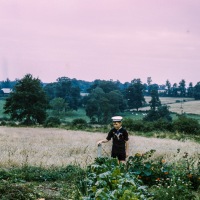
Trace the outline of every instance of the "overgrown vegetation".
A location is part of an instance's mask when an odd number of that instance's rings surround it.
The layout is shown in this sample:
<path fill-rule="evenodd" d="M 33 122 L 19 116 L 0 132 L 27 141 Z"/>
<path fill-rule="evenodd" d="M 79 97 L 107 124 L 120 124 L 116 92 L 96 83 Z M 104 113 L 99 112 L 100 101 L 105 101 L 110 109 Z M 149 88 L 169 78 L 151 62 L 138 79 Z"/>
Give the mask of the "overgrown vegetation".
<path fill-rule="evenodd" d="M 200 195 L 200 158 L 190 155 L 186 152 L 182 152 L 177 148 L 177 155 L 182 153 L 182 158 L 176 162 L 172 162 L 165 160 L 161 157 L 153 160 L 152 157 L 156 150 L 151 150 L 143 154 L 137 153 L 129 158 L 126 164 L 118 164 L 116 159 L 105 157 L 96 158 L 94 162 L 85 169 L 83 169 L 76 165 L 69 165 L 65 167 L 52 167 L 47 169 L 45 168 L 25 165 L 20 168 L 13 167 L 8 169 L 0 168 L 0 199 L 5 200 L 12 200 L 16 199 L 25 200 L 29 200 L 43 198 L 46 200 L 62 200 L 66 199 L 77 200 L 107 200 L 114 199 L 124 200 L 128 199 L 137 200 L 169 200 L 173 199 L 180 200 L 198 200 L 198 196 Z"/>

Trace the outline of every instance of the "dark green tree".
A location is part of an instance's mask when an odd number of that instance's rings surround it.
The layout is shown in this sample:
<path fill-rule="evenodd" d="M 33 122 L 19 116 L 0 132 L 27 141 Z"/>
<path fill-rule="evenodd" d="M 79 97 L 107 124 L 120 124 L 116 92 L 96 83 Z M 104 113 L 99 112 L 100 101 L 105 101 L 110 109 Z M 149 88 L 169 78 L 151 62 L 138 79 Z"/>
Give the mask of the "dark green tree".
<path fill-rule="evenodd" d="M 181 97 L 185 97 L 186 95 L 186 83 L 184 79 L 182 79 L 179 83 L 179 87 L 180 95 Z"/>
<path fill-rule="evenodd" d="M 62 77 L 58 78 L 56 83 L 52 83 L 48 84 L 44 87 L 44 89 L 50 101 L 51 100 L 55 98 L 61 98 L 65 100 L 65 104 L 66 102 L 70 108 L 74 110 L 77 110 L 80 104 L 81 97 L 80 94 L 80 89 L 78 85 L 76 84 L 73 85 L 73 83 L 71 79 L 66 77 Z"/>
<path fill-rule="evenodd" d="M 170 84 L 169 80 L 166 81 L 167 92 L 167 96 L 171 96 L 171 82 Z"/>
<path fill-rule="evenodd" d="M 172 117 L 170 115 L 169 107 L 166 105 L 161 105 L 156 109 L 158 110 L 150 110 L 147 114 L 143 119 L 145 121 L 153 121 L 162 120 L 167 122 L 171 122 L 172 121 Z"/>
<path fill-rule="evenodd" d="M 145 89 L 140 79 L 135 79 L 131 81 L 131 85 L 127 88 L 126 92 L 126 96 L 128 103 L 128 107 L 132 109 L 137 109 L 137 112 L 139 108 L 142 107 L 145 102 L 144 93 L 144 89 Z"/>
<path fill-rule="evenodd" d="M 37 78 L 33 78 L 31 74 L 26 74 L 25 77 L 18 81 L 15 86 L 9 97 L 6 100 L 6 102 L 4 106 L 4 113 L 6 114 L 10 114 L 11 119 L 13 120 L 17 120 L 27 125 L 35 124 L 37 123 L 41 124 L 45 121 L 46 117 L 46 110 L 48 107 L 48 103 L 45 92 L 44 91 L 42 87 L 41 81 Z"/>
<path fill-rule="evenodd" d="M 53 111 L 54 114 L 59 115 L 66 112 L 69 108 L 68 105 L 63 98 L 61 98 L 57 97 L 59 98 L 55 98 L 50 101 L 50 106 Z"/>
<path fill-rule="evenodd" d="M 195 100 L 200 100 L 200 82 L 198 82 L 194 87 L 194 96 Z"/>
<path fill-rule="evenodd" d="M 56 87 L 57 83 L 49 83 L 44 86 L 44 90 L 47 96 L 49 101 L 50 101 L 55 98 L 56 98 Z"/>
<path fill-rule="evenodd" d="M 110 91 L 110 92 L 106 94 L 106 96 L 109 101 L 109 107 L 111 115 L 115 115 L 116 114 L 125 111 L 123 110 L 127 108 L 126 102 L 122 94 L 119 90 L 113 90 L 115 91 Z"/>
<path fill-rule="evenodd" d="M 11 88 L 11 81 L 7 78 L 6 80 L 1 82 L 1 87 L 4 88 Z"/>
<path fill-rule="evenodd" d="M 177 83 L 174 83 L 171 89 L 172 91 L 172 93 L 171 93 L 173 97 L 177 97 L 178 95 L 178 88 Z"/>
<path fill-rule="evenodd" d="M 86 114 L 92 121 L 96 121 L 95 119 L 97 119 L 97 123 L 98 122 L 102 122 L 103 120 L 102 121 L 103 115 L 102 110 L 102 106 L 104 106 L 105 105 L 101 105 L 102 101 L 101 99 L 105 99 L 105 92 L 100 88 L 98 87 L 96 88 L 89 94 L 86 105 L 85 110 L 86 110 Z"/>
<path fill-rule="evenodd" d="M 149 102 L 151 110 L 154 110 L 155 111 L 157 107 L 159 107 L 161 104 L 158 93 L 158 89 L 159 88 L 155 87 L 151 89 L 151 101 Z"/>
<path fill-rule="evenodd" d="M 91 121 L 96 121 L 99 123 L 107 123 L 113 115 L 114 115 L 124 110 L 126 105 L 124 100 L 123 96 L 119 90 L 116 90 L 105 93 L 102 88 L 98 87 L 92 90 L 92 91 L 87 97 L 87 101 L 85 107 L 86 111 L 86 115 L 90 118 Z"/>
<path fill-rule="evenodd" d="M 105 93 L 107 93 L 114 90 L 120 90 L 119 86 L 119 82 L 118 81 L 116 82 L 112 81 L 98 80 L 98 79 L 94 81 L 94 82 L 88 90 L 88 92 L 90 92 L 97 87 L 101 88 Z"/>
<path fill-rule="evenodd" d="M 191 83 L 190 81 L 187 93 L 188 98 L 189 97 L 194 97 L 194 89 L 192 81 Z"/>

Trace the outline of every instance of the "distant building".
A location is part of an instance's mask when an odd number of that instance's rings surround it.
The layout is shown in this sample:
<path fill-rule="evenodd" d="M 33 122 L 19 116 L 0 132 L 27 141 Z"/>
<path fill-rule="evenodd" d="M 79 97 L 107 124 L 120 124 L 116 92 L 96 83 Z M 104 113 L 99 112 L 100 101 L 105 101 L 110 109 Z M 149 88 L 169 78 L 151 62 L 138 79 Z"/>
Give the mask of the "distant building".
<path fill-rule="evenodd" d="M 85 93 L 81 92 L 80 94 L 82 97 L 90 95 L 88 94 L 90 93 Z"/>
<path fill-rule="evenodd" d="M 10 88 L 3 88 L 0 90 L 1 92 L 0 91 L 1 96 L 8 96 L 12 91 L 12 89 Z"/>

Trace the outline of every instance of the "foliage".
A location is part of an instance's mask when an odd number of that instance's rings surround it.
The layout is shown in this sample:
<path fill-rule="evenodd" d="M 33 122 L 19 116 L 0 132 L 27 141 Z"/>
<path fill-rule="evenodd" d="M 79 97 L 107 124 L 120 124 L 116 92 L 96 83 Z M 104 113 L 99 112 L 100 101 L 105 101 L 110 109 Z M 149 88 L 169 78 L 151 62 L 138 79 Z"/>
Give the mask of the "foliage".
<path fill-rule="evenodd" d="M 60 125 L 61 123 L 60 119 L 57 117 L 49 116 L 51 117 L 49 117 L 45 120 L 44 127 L 56 127 Z"/>
<path fill-rule="evenodd" d="M 156 121 L 152 122 L 140 120 L 135 120 L 128 118 L 127 118 L 123 120 L 123 126 L 125 126 L 127 130 L 132 131 L 146 132 L 157 131 L 173 131 L 173 127 L 172 123 L 162 119 L 160 119 Z"/>
<path fill-rule="evenodd" d="M 88 166 L 87 175 L 87 179 L 83 181 L 86 187 L 81 189 L 85 197 L 82 199 L 94 199 L 99 200 L 116 199 L 123 200 L 130 199 L 135 200 L 150 199 L 150 195 L 147 191 L 146 187 L 140 185 L 141 181 L 136 178 L 134 174 L 130 173 L 126 173 L 125 168 L 123 164 L 118 165 L 117 159 L 102 157 L 104 158 L 97 158 L 93 165 Z"/>
<path fill-rule="evenodd" d="M 158 93 L 158 89 L 153 87 L 151 90 L 151 94 L 150 92 L 151 96 L 151 101 L 149 102 L 151 110 L 155 111 L 157 107 L 161 106 L 161 104 Z"/>
<path fill-rule="evenodd" d="M 173 123 L 174 130 L 188 134 L 199 134 L 200 132 L 200 126 L 198 122 L 198 120 L 186 117 L 183 113 L 183 115 L 179 115 L 178 118 L 179 119 L 174 120 Z"/>
<path fill-rule="evenodd" d="M 166 162 L 162 158 L 157 160 L 150 160 L 150 158 L 155 152 L 155 150 L 151 150 L 143 154 L 136 153 L 135 156 L 130 156 L 127 162 L 127 170 L 130 172 L 134 173 L 138 178 L 142 180 L 145 185 L 147 185 L 151 186 L 157 183 L 155 182 L 161 179 L 162 179 L 166 181 L 170 176 L 170 172 L 169 174 L 170 169 L 170 165 L 169 167 Z"/>
<path fill-rule="evenodd" d="M 172 121 L 172 117 L 170 115 L 169 107 L 166 105 L 161 105 L 159 106 L 158 106 L 157 110 L 155 109 L 151 109 L 143 119 L 145 121 L 151 121 L 164 120 L 170 122 Z"/>
<path fill-rule="evenodd" d="M 126 89 L 126 97 L 128 101 L 128 104 L 129 108 L 133 109 L 136 108 L 137 110 L 137 112 L 139 108 L 142 107 L 145 102 L 144 96 L 143 92 L 144 94 L 144 86 L 142 84 L 140 79 L 135 79 L 131 81 L 131 85 Z"/>
<path fill-rule="evenodd" d="M 38 123 L 41 124 L 45 121 L 46 115 L 46 110 L 48 106 L 48 104 L 45 93 L 44 92 L 39 79 L 37 79 L 33 78 L 31 74 L 27 74 L 24 78 L 18 81 L 10 95 L 6 100 L 6 102 L 4 106 L 5 112 L 5 114 L 10 114 L 11 119 L 13 120 L 17 120 L 27 125 L 34 124 Z"/>
<path fill-rule="evenodd" d="M 101 80 L 97 79 L 97 81 L 96 79 L 87 91 L 91 93 L 94 89 L 98 87 L 102 89 L 105 92 L 103 93 L 108 93 L 115 90 L 120 90 L 119 86 L 120 84 L 120 82 L 119 81 L 115 82 L 113 81 L 109 81 Z"/>
<path fill-rule="evenodd" d="M 17 168 L 13 167 L 9 169 L 0 168 L 0 199 L 10 200 L 19 199 L 27 199 L 29 200 L 43 198 L 50 200 L 72 199 L 73 200 L 87 200 L 98 199 L 103 200 L 112 199 L 127 200 L 125 199 L 136 200 L 144 199 L 147 200 L 168 200 L 175 199 L 180 200 L 195 199 L 194 193 L 199 194 L 198 191 L 200 188 L 200 161 L 198 157 L 188 155 L 188 153 L 184 152 L 180 160 L 173 162 L 167 162 L 162 156 L 156 159 L 152 157 L 156 150 L 151 150 L 143 154 L 136 153 L 134 156 L 130 156 L 126 164 L 118 164 L 117 159 L 103 157 L 95 159 L 94 163 L 88 166 L 86 170 L 82 169 L 76 165 L 70 165 L 63 167 L 54 167 L 46 168 L 30 166 L 25 163 L 21 168 Z M 182 154 L 178 148 L 177 155 Z"/>
<path fill-rule="evenodd" d="M 76 118 L 78 119 L 74 119 L 71 123 L 73 127 L 82 128 L 88 127 L 87 126 L 87 121 L 81 118 Z"/>
<path fill-rule="evenodd" d="M 80 89 L 78 86 L 74 86 L 71 79 L 66 77 L 61 77 L 57 79 L 57 82 L 48 84 L 44 87 L 44 91 L 45 91 L 50 101 L 51 100 L 55 98 L 60 98 L 64 99 L 70 109 L 77 110 L 78 108 L 81 97 L 80 94 Z"/>
<path fill-rule="evenodd" d="M 185 153 L 182 159 L 175 163 L 167 163 L 166 160 L 161 157 L 158 159 L 151 159 L 152 155 L 156 152 L 154 150 L 150 150 L 150 151 L 143 154 L 136 153 L 135 156 L 129 157 L 127 164 L 127 170 L 137 175 L 140 180 L 142 180 L 145 185 L 149 185 L 150 189 L 149 191 L 153 192 L 155 200 L 164 199 L 168 200 L 175 199 L 195 199 L 194 193 L 191 191 L 197 190 L 200 186 L 200 170 L 199 166 L 200 164 L 198 158 L 188 157 L 188 153 Z M 178 148 L 177 155 L 181 152 Z"/>
<path fill-rule="evenodd" d="M 55 98 L 50 101 L 50 106 L 53 111 L 54 115 L 59 115 L 66 112 L 68 110 L 69 110 L 68 104 L 67 104 L 63 98 L 57 97 L 59 98 Z"/>
<path fill-rule="evenodd" d="M 125 101 L 124 103 L 123 95 L 118 91 L 110 91 L 109 93 L 105 93 L 102 88 L 98 87 L 97 87 L 88 95 L 86 104 L 85 106 L 86 114 L 92 121 L 96 121 L 99 123 L 107 123 L 109 122 L 111 117 L 116 114 L 123 111 L 125 106 Z"/>
<path fill-rule="evenodd" d="M 199 100 L 200 98 L 200 82 L 198 82 L 194 87 L 194 96 L 195 100 Z"/>
<path fill-rule="evenodd" d="M 170 180 L 169 182 L 165 182 L 165 181 L 161 179 L 159 182 L 159 184 L 153 186 L 151 190 L 153 192 L 155 200 L 173 200 L 171 199 L 178 200 L 186 200 L 191 199 L 189 200 L 194 200 L 196 199 L 194 194 L 192 193 L 190 183 L 185 182 L 179 178 L 173 176 Z"/>

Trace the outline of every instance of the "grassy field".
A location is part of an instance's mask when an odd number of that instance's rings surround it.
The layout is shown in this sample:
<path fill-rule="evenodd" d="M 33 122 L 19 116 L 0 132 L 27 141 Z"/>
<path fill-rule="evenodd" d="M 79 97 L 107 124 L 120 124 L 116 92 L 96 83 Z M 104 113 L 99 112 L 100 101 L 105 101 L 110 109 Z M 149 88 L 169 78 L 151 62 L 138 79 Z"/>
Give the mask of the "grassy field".
<path fill-rule="evenodd" d="M 172 104 L 177 102 L 178 101 L 182 102 L 181 101 L 187 102 L 190 101 L 194 101 L 194 98 L 184 98 L 180 97 L 182 98 L 178 97 L 160 97 L 160 100 L 162 104 Z M 145 96 L 145 100 L 148 104 L 151 99 L 151 97 L 149 96 Z"/>
<path fill-rule="evenodd" d="M 25 164 L 36 166 L 48 167 L 55 166 L 65 166 L 71 164 L 78 164 L 84 167 L 93 162 L 97 154 L 97 141 L 106 137 L 106 134 L 102 133 L 92 133 L 81 131 L 75 131 L 51 128 L 30 128 L 0 127 L 0 150 L 1 154 L 0 161 L 0 166 L 2 167 L 21 166 Z M 183 142 L 169 139 L 148 138 L 139 136 L 130 136 L 130 155 L 133 155 L 137 153 L 144 153 L 152 149 L 156 150 L 155 157 L 163 156 L 167 160 L 174 161 L 174 155 L 179 148 L 181 151 L 180 158 L 186 150 L 189 155 L 198 157 L 200 153 L 200 144 L 194 142 L 188 141 Z M 103 156 L 110 156 L 111 146 L 111 142 L 109 143 L 103 144 Z M 180 157 L 176 157 L 177 160 Z"/>

